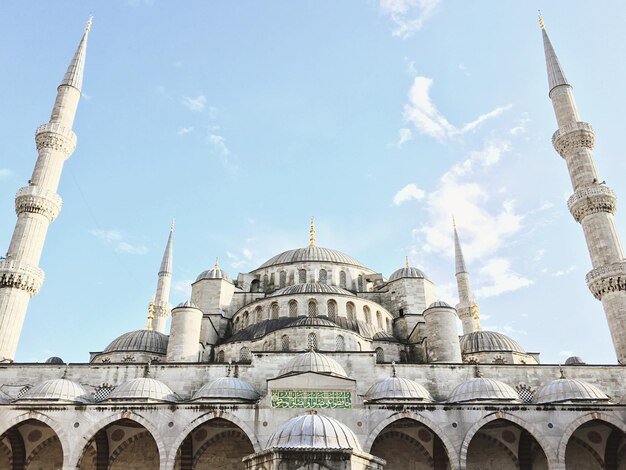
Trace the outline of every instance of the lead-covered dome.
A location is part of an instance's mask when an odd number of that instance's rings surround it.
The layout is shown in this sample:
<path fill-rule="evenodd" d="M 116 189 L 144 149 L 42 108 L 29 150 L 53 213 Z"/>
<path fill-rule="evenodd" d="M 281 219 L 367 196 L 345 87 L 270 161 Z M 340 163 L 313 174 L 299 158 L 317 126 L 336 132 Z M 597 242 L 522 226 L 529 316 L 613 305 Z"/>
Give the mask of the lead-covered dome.
<path fill-rule="evenodd" d="M 167 351 L 168 336 L 159 332 L 154 330 L 142 329 L 125 333 L 114 340 L 105 348 L 104 353 L 135 351 L 147 352 L 166 355 Z"/>
<path fill-rule="evenodd" d="M 307 414 L 289 420 L 277 431 L 270 437 L 267 448 L 299 449 L 304 448 L 337 449 L 352 449 L 360 451 L 361 447 L 357 437 L 352 430 L 340 422 L 332 418 L 315 414 Z"/>
<path fill-rule="evenodd" d="M 196 282 L 205 279 L 221 279 L 226 281 L 232 283 L 232 279 L 230 277 L 227 272 L 224 271 L 218 267 L 208 270 L 206 270 L 199 274 L 196 279 Z"/>
<path fill-rule="evenodd" d="M 516 341 L 501 333 L 490 331 L 479 330 L 463 335 L 460 340 L 461 350 L 463 354 L 469 354 L 483 352 L 501 351 L 514 352 L 525 354 L 524 350 Z"/>
<path fill-rule="evenodd" d="M 178 401 L 177 395 L 164 383 L 152 378 L 146 377 L 132 379 L 123 383 L 112 391 L 106 400 L 119 401 L 136 400 L 147 401 L 170 402 Z"/>
<path fill-rule="evenodd" d="M 396 377 L 391 377 L 380 381 L 371 386 L 364 397 L 369 401 L 392 400 L 412 400 L 432 402 L 432 397 L 426 389 L 415 381 L 409 379 Z"/>
<path fill-rule="evenodd" d="M 342 288 L 321 283 L 307 283 L 303 284 L 297 284 L 280 289 L 270 294 L 271 297 L 284 295 L 305 294 L 330 294 L 354 296 L 354 294 Z"/>
<path fill-rule="evenodd" d="M 535 394 L 535 402 L 539 404 L 549 403 L 572 402 L 607 402 L 611 399 L 596 386 L 580 380 L 572 379 L 562 378 L 553 381 L 539 388 Z"/>
<path fill-rule="evenodd" d="M 492 401 L 505 402 L 518 401 L 519 397 L 515 390 L 505 383 L 490 378 L 476 377 L 462 383 L 455 388 L 450 395 L 447 401 L 453 403 L 481 401 Z"/>
<path fill-rule="evenodd" d="M 367 269 L 364 265 L 355 259 L 341 252 L 331 249 L 314 246 L 307 246 L 309 247 L 289 250 L 274 256 L 264 263 L 257 269 L 265 268 L 278 265 L 295 263 L 300 262 L 325 262 L 351 265 L 365 269 Z"/>
<path fill-rule="evenodd" d="M 308 352 L 298 354 L 287 363 L 280 371 L 279 375 L 283 375 L 295 373 L 313 372 L 348 377 L 343 367 L 338 362 L 331 358 L 314 351 L 308 351 Z"/>
<path fill-rule="evenodd" d="M 454 308 L 447 303 L 443 301 L 439 300 L 437 300 L 429 305 L 427 309 L 436 308 Z"/>
<path fill-rule="evenodd" d="M 34 386 L 21 396 L 17 401 L 41 401 L 60 402 L 83 403 L 88 403 L 92 401 L 90 394 L 82 385 L 66 379 L 62 378 L 58 379 L 53 379 L 45 381 Z"/>
<path fill-rule="evenodd" d="M 248 382 L 236 377 L 221 377 L 211 381 L 200 388 L 193 396 L 192 400 L 208 400 L 221 399 L 236 400 L 255 401 L 259 399 L 259 394 Z"/>
<path fill-rule="evenodd" d="M 388 282 L 394 281 L 403 278 L 420 278 L 425 279 L 426 275 L 420 269 L 413 267 L 404 267 L 393 272 L 389 278 Z"/>
<path fill-rule="evenodd" d="M 64 364 L 64 362 L 62 358 L 55 356 L 53 356 L 46 359 L 45 363 L 50 364 L 59 365 Z"/>

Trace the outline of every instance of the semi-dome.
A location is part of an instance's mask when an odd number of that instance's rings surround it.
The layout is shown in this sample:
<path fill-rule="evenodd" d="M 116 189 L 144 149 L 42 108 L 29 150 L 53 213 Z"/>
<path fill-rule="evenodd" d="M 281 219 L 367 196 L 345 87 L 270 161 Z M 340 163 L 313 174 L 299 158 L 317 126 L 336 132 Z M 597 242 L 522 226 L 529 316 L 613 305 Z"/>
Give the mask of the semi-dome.
<path fill-rule="evenodd" d="M 50 364 L 55 364 L 57 365 L 64 364 L 64 362 L 61 358 L 56 356 L 53 356 L 46 359 L 45 363 Z"/>
<path fill-rule="evenodd" d="M 394 281 L 403 278 L 420 278 L 425 279 L 426 275 L 420 269 L 413 267 L 404 267 L 393 272 L 389 278 L 388 282 Z"/>
<path fill-rule="evenodd" d="M 337 327 L 338 325 L 326 318 L 318 317 L 300 317 L 294 321 L 289 324 L 290 328 L 294 327 L 309 326 L 316 326 Z"/>
<path fill-rule="evenodd" d="M 196 279 L 196 282 L 205 279 L 221 279 L 232 283 L 231 279 L 227 272 L 224 271 L 218 267 L 216 267 L 209 270 L 206 270 L 199 274 Z"/>
<path fill-rule="evenodd" d="M 462 383 L 453 390 L 447 401 L 453 403 L 480 401 L 515 401 L 519 400 L 519 396 L 513 388 L 502 382 L 489 378 L 477 377 Z"/>
<path fill-rule="evenodd" d="M 565 362 L 565 365 L 584 365 L 586 364 L 582 358 L 578 356 L 570 356 L 572 357 L 568 357 Z"/>
<path fill-rule="evenodd" d="M 243 400 L 248 401 L 255 401 L 259 399 L 259 394 L 248 382 L 236 377 L 221 377 L 211 381 L 200 388 L 193 396 L 192 400 L 215 399 Z"/>
<path fill-rule="evenodd" d="M 545 385 L 538 389 L 535 395 L 535 402 L 539 404 L 549 403 L 570 402 L 606 402 L 611 399 L 597 387 L 584 381 L 573 379 L 562 378 L 553 381 Z"/>
<path fill-rule="evenodd" d="M 165 355 L 167 352 L 168 336 L 155 330 L 142 329 L 125 333 L 114 340 L 105 348 L 104 353 L 132 351 L 137 351 L 161 354 Z"/>
<path fill-rule="evenodd" d="M 269 295 L 272 296 L 291 295 L 298 294 L 330 294 L 354 296 L 354 294 L 342 288 L 321 283 L 307 283 L 303 284 L 297 284 L 280 289 Z"/>
<path fill-rule="evenodd" d="M 173 402 L 178 401 L 176 394 L 165 384 L 155 379 L 146 377 L 132 379 L 123 383 L 112 391 L 106 400 L 126 401 L 126 400 L 158 401 Z"/>
<path fill-rule="evenodd" d="M 45 381 L 34 386 L 25 393 L 17 401 L 42 401 L 69 402 L 88 403 L 92 401 L 90 394 L 82 385 L 66 379 L 62 378 L 58 379 L 53 379 Z"/>
<path fill-rule="evenodd" d="M 428 308 L 428 309 L 433 308 L 454 308 L 444 301 L 438 300 L 429 305 Z"/>
<path fill-rule="evenodd" d="M 423 386 L 412 380 L 404 378 L 394 377 L 390 377 L 373 384 L 366 393 L 365 397 L 368 401 L 391 400 L 409 400 L 426 401 L 431 402 L 433 399 L 430 394 Z"/>
<path fill-rule="evenodd" d="M 365 269 L 368 269 L 357 260 L 345 254 L 335 250 L 314 246 L 307 246 L 309 247 L 289 250 L 279 254 L 271 258 L 260 266 L 258 269 L 279 265 L 303 262 L 325 262 L 351 265 Z"/>
<path fill-rule="evenodd" d="M 298 354 L 289 361 L 280 371 L 279 375 L 283 375 L 295 373 L 312 372 L 336 375 L 344 377 L 348 376 L 343 368 L 338 362 L 331 358 L 314 351 L 309 351 L 307 352 Z"/>
<path fill-rule="evenodd" d="M 351 449 L 360 451 L 361 447 L 357 437 L 351 429 L 335 419 L 317 414 L 308 414 L 290 419 L 283 426 L 270 437 L 267 448 L 299 449 L 306 448 L 335 449 Z"/>
<path fill-rule="evenodd" d="M 186 301 L 180 303 L 174 308 L 194 308 L 198 309 L 199 307 L 194 303 L 190 300 L 186 300 Z"/>
<path fill-rule="evenodd" d="M 501 351 L 514 352 L 525 354 L 524 350 L 516 341 L 501 333 L 490 331 L 479 330 L 463 335 L 460 340 L 461 350 L 463 354 L 469 354 L 483 352 Z"/>

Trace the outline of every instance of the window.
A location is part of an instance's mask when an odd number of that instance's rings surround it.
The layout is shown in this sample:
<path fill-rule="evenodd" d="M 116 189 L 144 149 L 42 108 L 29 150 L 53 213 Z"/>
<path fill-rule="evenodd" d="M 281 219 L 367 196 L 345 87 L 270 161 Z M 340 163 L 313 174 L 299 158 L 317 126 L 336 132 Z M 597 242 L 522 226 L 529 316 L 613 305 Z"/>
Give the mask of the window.
<path fill-rule="evenodd" d="M 275 273 L 271 273 L 270 275 L 269 284 L 269 288 L 272 289 L 274 288 L 275 284 Z"/>
<path fill-rule="evenodd" d="M 269 283 L 269 279 L 267 274 L 266 273 L 263 277 L 263 287 L 262 285 L 263 290 L 267 291 L 268 289 Z"/>
<path fill-rule="evenodd" d="M 297 317 L 298 315 L 298 305 L 296 300 L 291 300 L 288 305 L 289 309 L 289 316 L 292 317 Z"/>
<path fill-rule="evenodd" d="M 520 384 L 515 387 L 519 397 L 523 402 L 530 403 L 533 401 L 534 397 L 534 392 L 528 385 L 522 384 Z"/>
<path fill-rule="evenodd" d="M 383 363 L 384 361 L 384 352 L 382 348 L 378 347 L 375 351 L 376 353 L 376 362 L 379 363 Z"/>
<path fill-rule="evenodd" d="M 99 402 L 108 398 L 109 394 L 113 391 L 115 387 L 106 383 L 99 386 L 95 389 L 94 398 L 95 401 Z"/>
<path fill-rule="evenodd" d="M 359 275 L 357 279 L 357 287 L 358 291 L 363 291 L 363 276 L 361 275 Z"/>
<path fill-rule="evenodd" d="M 254 313 L 255 322 L 257 323 L 262 321 L 263 319 L 263 313 L 262 308 L 261 306 L 257 306 L 255 309 L 255 315 Z"/>
<path fill-rule="evenodd" d="M 377 311 L 376 313 L 377 323 L 378 329 L 381 330 L 383 329 L 382 320 L 382 315 L 380 311 Z"/>
<path fill-rule="evenodd" d="M 345 349 L 345 341 L 343 336 L 342 335 L 338 335 L 336 338 L 336 351 L 344 351 Z"/>
<path fill-rule="evenodd" d="M 279 276 L 280 289 L 286 287 L 287 275 L 286 271 L 282 270 L 284 271 L 280 271 Z"/>
<path fill-rule="evenodd" d="M 319 272 L 319 283 L 326 284 L 327 282 L 327 272 L 325 269 L 321 269 Z"/>
<path fill-rule="evenodd" d="M 327 304 L 327 315 L 330 320 L 334 322 L 336 321 L 337 311 L 337 305 L 336 301 L 332 300 L 329 300 Z"/>
<path fill-rule="evenodd" d="M 317 307 L 317 303 L 313 300 L 310 300 L 308 304 L 308 316 L 311 317 L 317 317 L 318 313 Z"/>
<path fill-rule="evenodd" d="M 365 321 L 367 324 L 371 324 L 371 312 L 369 307 L 364 305 L 363 310 L 365 318 Z"/>
<path fill-rule="evenodd" d="M 299 279 L 299 283 L 302 284 L 306 283 L 307 281 L 307 273 L 305 269 L 301 269 L 298 271 Z"/>
<path fill-rule="evenodd" d="M 224 352 L 223 350 L 218 352 L 216 362 L 220 363 L 224 363 L 225 361 L 225 357 Z"/>
<path fill-rule="evenodd" d="M 282 351 L 289 351 L 290 349 L 290 343 L 289 336 L 287 335 L 283 335 L 281 339 Z"/>
<path fill-rule="evenodd" d="M 234 325 L 234 332 L 237 332 L 239 330 L 240 326 L 240 319 L 238 316 L 235 320 Z"/>
<path fill-rule="evenodd" d="M 243 346 L 240 350 L 239 357 L 239 361 L 242 362 L 251 362 L 251 354 L 249 348 Z"/>
<path fill-rule="evenodd" d="M 386 327 L 386 331 L 389 333 L 391 333 L 391 323 L 389 319 L 390 318 L 386 318 L 385 323 Z"/>
<path fill-rule="evenodd" d="M 346 306 L 346 312 L 348 321 L 354 321 L 355 319 L 355 307 L 353 303 L 352 302 L 348 302 Z"/>
<path fill-rule="evenodd" d="M 271 318 L 274 319 L 278 319 L 279 317 L 279 308 L 278 303 L 273 303 L 271 306 Z"/>
<path fill-rule="evenodd" d="M 311 333 L 308 335 L 307 342 L 307 349 L 312 350 L 316 350 L 318 349 L 318 345 L 317 336 L 315 333 Z"/>
<path fill-rule="evenodd" d="M 256 279 L 252 281 L 251 284 L 250 292 L 254 293 L 255 292 L 259 292 L 261 291 L 260 282 L 258 279 Z"/>
<path fill-rule="evenodd" d="M 339 283 L 340 287 L 345 289 L 347 284 L 346 279 L 346 275 L 345 271 L 340 271 L 339 279 Z"/>
<path fill-rule="evenodd" d="M 242 328 L 244 328 L 248 326 L 249 322 L 249 315 L 248 311 L 245 311 L 243 315 L 242 326 Z"/>

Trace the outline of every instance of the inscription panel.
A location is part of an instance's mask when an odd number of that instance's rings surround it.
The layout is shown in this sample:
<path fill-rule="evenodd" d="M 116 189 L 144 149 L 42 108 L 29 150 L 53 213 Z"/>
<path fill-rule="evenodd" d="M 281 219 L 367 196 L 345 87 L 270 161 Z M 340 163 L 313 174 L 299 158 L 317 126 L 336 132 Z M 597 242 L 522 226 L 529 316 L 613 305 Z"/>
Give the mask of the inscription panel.
<path fill-rule="evenodd" d="M 347 391 L 307 391 L 285 390 L 279 390 L 277 391 L 272 391 L 271 398 L 271 406 L 274 408 L 299 408 L 318 409 L 329 408 L 333 409 L 344 408 L 352 408 L 351 392 Z"/>

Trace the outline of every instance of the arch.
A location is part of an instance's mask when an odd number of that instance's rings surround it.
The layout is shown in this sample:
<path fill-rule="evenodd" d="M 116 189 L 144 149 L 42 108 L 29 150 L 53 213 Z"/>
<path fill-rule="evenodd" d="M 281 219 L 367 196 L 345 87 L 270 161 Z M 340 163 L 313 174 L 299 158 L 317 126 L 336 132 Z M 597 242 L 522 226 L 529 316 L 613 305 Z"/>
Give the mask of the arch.
<path fill-rule="evenodd" d="M 377 347 L 375 350 L 376 358 L 376 363 L 383 363 L 385 359 L 384 351 L 381 347 Z"/>
<path fill-rule="evenodd" d="M 271 311 L 271 319 L 278 319 L 279 317 L 279 306 L 277 302 L 273 302 L 271 305 L 270 309 Z"/>
<path fill-rule="evenodd" d="M 447 454 L 451 470 L 459 470 L 458 455 L 452 442 L 448 436 L 440 426 L 428 418 L 412 411 L 406 410 L 392 414 L 375 426 L 369 434 L 366 440 L 363 448 L 366 452 L 371 453 L 371 449 L 374 442 L 380 433 L 391 424 L 402 419 L 410 419 L 430 429 L 432 433 L 438 437 L 441 441 Z"/>
<path fill-rule="evenodd" d="M 369 307 L 370 306 L 364 305 L 363 307 L 363 311 L 365 319 L 365 321 L 367 324 L 371 324 L 371 311 Z"/>
<path fill-rule="evenodd" d="M 298 272 L 298 278 L 299 284 L 305 284 L 307 281 L 307 273 L 306 269 L 299 269 Z"/>
<path fill-rule="evenodd" d="M 240 324 L 240 319 L 238 316 L 235 320 L 234 325 L 234 332 L 237 332 L 239 330 Z"/>
<path fill-rule="evenodd" d="M 247 442 L 253 450 L 252 444 L 241 429 L 224 431 L 223 431 L 205 441 L 195 453 L 193 453 L 193 468 L 196 468 L 206 451 L 217 444 L 223 445 L 225 441 L 237 439 L 241 441 L 247 440 Z M 246 452 L 243 456 L 247 455 L 253 452 Z M 240 444 L 246 444 L 245 442 L 240 442 Z M 203 468 L 202 466 L 197 468 Z"/>
<path fill-rule="evenodd" d="M 339 286 L 342 288 L 346 289 L 347 285 L 346 272 L 342 270 L 339 274 Z"/>
<path fill-rule="evenodd" d="M 254 313 L 254 321 L 257 323 L 263 321 L 263 309 L 260 305 L 256 307 Z"/>
<path fill-rule="evenodd" d="M 326 284 L 327 282 L 327 271 L 324 269 L 320 269 L 318 275 L 318 281 L 319 283 Z"/>
<path fill-rule="evenodd" d="M 343 336 L 342 335 L 338 335 L 336 338 L 336 351 L 344 351 L 345 349 L 345 340 Z"/>
<path fill-rule="evenodd" d="M 282 351 L 289 351 L 290 349 L 290 341 L 289 336 L 285 334 L 286 335 L 282 335 L 281 340 L 281 347 Z"/>
<path fill-rule="evenodd" d="M 117 459 L 122 455 L 127 448 L 139 441 L 146 438 L 151 438 L 153 442 L 155 442 L 153 438 L 150 433 L 146 429 L 134 435 L 127 439 L 118 446 L 115 449 L 111 454 L 108 460 L 108 467 L 106 468 L 111 468 L 115 464 Z M 159 455 L 159 467 L 161 461 Z"/>
<path fill-rule="evenodd" d="M 288 306 L 289 313 L 289 317 L 297 317 L 298 315 L 298 302 L 293 299 L 289 301 Z"/>
<path fill-rule="evenodd" d="M 372 446 L 372 455 L 380 456 L 379 452 L 374 453 L 377 445 L 382 445 L 382 447 L 387 447 L 381 444 L 386 440 L 390 440 L 389 446 L 396 444 L 401 441 L 403 441 L 414 447 L 418 452 L 427 462 L 431 468 L 434 468 L 434 460 L 423 444 L 416 439 L 407 434 L 390 429 L 388 430 L 383 430 L 376 438 Z M 387 460 L 387 465 L 391 466 L 389 459 L 386 455 L 384 460 Z M 397 451 L 399 449 L 395 449 L 391 452 Z M 415 465 L 415 462 L 411 463 Z"/>
<path fill-rule="evenodd" d="M 225 357 L 224 350 L 220 350 L 217 355 L 217 358 L 216 362 L 219 363 L 224 363 L 225 361 Z"/>
<path fill-rule="evenodd" d="M 327 302 L 327 315 L 330 320 L 334 322 L 336 321 L 337 315 L 337 302 L 332 299 Z"/>
<path fill-rule="evenodd" d="M 383 328 L 382 319 L 382 315 L 380 311 L 378 311 L 376 312 L 376 316 L 377 326 L 379 330 L 382 330 Z"/>
<path fill-rule="evenodd" d="M 255 279 L 251 282 L 250 287 L 250 292 L 253 293 L 260 292 L 261 290 L 261 283 L 259 279 Z"/>
<path fill-rule="evenodd" d="M 249 348 L 244 346 L 240 349 L 239 354 L 239 362 L 243 362 L 246 363 L 251 362 L 251 353 Z"/>
<path fill-rule="evenodd" d="M 355 306 L 353 302 L 347 302 L 346 307 L 346 314 L 348 321 L 355 321 Z"/>
<path fill-rule="evenodd" d="M 287 279 L 287 273 L 285 270 L 281 270 L 279 274 L 279 287 L 282 288 L 286 287 Z"/>
<path fill-rule="evenodd" d="M 494 421 L 501 420 L 506 420 L 518 426 L 529 434 L 537 443 L 543 452 L 546 458 L 550 470 L 557 468 L 555 458 L 556 454 L 547 440 L 533 425 L 514 415 L 503 411 L 497 412 L 488 414 L 473 424 L 471 428 L 467 431 L 462 443 L 459 456 L 461 465 L 461 468 L 466 468 L 468 451 L 470 443 L 478 431 L 483 427 Z"/>
<path fill-rule="evenodd" d="M 317 317 L 318 315 L 318 310 L 317 303 L 315 300 L 311 299 L 308 303 L 308 316 L 311 317 Z"/>
<path fill-rule="evenodd" d="M 242 328 L 246 328 L 249 324 L 249 312 L 244 310 L 242 324 Z"/>
<path fill-rule="evenodd" d="M 318 350 L 318 342 L 317 335 L 314 333 L 309 333 L 307 337 L 307 349 L 310 350 Z"/>

